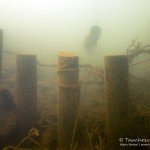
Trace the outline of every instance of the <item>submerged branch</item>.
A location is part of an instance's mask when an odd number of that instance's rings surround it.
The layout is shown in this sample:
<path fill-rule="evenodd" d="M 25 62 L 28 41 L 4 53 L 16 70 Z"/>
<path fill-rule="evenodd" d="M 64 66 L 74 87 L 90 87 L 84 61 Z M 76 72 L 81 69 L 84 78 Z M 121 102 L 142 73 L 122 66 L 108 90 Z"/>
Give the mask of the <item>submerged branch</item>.
<path fill-rule="evenodd" d="M 127 54 L 129 58 L 129 62 L 132 63 L 133 59 L 141 54 L 150 54 L 150 45 L 144 45 L 144 47 L 141 41 L 138 41 L 138 37 L 134 38 L 136 39 L 132 39 L 132 41 L 130 45 L 128 46 L 127 50 Z M 146 60 L 149 61 L 149 60 L 150 59 Z M 140 63 L 141 62 L 137 63 L 140 64 Z"/>

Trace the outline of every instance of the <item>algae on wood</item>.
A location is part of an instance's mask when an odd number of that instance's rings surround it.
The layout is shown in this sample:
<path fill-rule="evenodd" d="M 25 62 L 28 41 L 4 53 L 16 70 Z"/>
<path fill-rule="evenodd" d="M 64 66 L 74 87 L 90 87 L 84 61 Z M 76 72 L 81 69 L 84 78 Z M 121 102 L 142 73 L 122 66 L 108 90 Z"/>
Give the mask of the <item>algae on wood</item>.
<path fill-rule="evenodd" d="M 20 54 L 18 55 L 17 56 L 17 91 L 18 109 L 18 126 L 19 132 L 23 133 L 24 134 L 28 132 L 35 124 L 36 112 L 37 112 L 36 108 L 37 104 L 37 66 L 36 55 L 30 55 Z"/>
<path fill-rule="evenodd" d="M 57 81 L 58 89 L 58 93 L 57 112 L 57 134 L 58 144 L 58 148 L 62 148 L 64 150 L 69 149 L 70 145 L 72 141 L 73 133 L 75 127 L 78 108 L 79 106 L 80 93 L 79 74 L 79 60 L 78 56 L 74 55 L 73 53 L 63 52 L 59 52 L 58 55 L 58 64 L 57 68 L 58 76 Z"/>
<path fill-rule="evenodd" d="M 3 48 L 3 30 L 0 29 L 0 81 L 1 83 L 1 79 L 2 67 L 2 62 Z"/>
<path fill-rule="evenodd" d="M 106 110 L 106 116 L 107 132 L 108 148 L 112 150 L 115 150 L 124 149 L 124 147 L 121 147 L 120 144 L 119 138 L 129 137 L 129 126 L 130 122 L 129 115 L 129 87 L 128 68 L 128 57 L 125 55 L 118 55 L 116 56 L 106 56 L 105 59 L 105 90 Z"/>

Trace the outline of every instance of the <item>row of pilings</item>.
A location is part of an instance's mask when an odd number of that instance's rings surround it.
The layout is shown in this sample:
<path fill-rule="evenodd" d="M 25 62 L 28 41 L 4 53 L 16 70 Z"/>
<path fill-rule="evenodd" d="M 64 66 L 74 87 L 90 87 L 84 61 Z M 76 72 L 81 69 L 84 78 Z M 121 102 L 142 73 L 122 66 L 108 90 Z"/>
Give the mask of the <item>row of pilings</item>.
<path fill-rule="evenodd" d="M 128 137 L 130 133 L 129 104 L 130 106 L 129 97 L 129 90 L 128 67 L 128 57 L 125 55 L 120 55 L 118 56 L 109 56 L 105 57 L 105 89 L 106 111 L 106 121 L 107 141 L 108 149 L 114 150 L 125 149 L 122 146 L 121 148 L 119 139 L 121 138 Z M 57 104 L 57 138 L 58 148 L 63 148 L 61 149 L 66 150 L 70 148 L 70 144 L 73 144 L 73 138 L 77 122 L 77 118 L 80 98 L 80 93 L 79 70 L 79 57 L 71 53 L 65 52 L 58 53 L 57 76 L 57 97 L 58 95 Z M 37 64 L 36 55 L 18 54 L 17 57 L 17 87 L 18 117 L 17 126 L 20 133 L 24 134 L 30 129 L 35 126 L 36 122 L 37 107 Z M 2 41 L 3 33 L 0 29 L 0 74 L 1 72 L 3 42 Z"/>

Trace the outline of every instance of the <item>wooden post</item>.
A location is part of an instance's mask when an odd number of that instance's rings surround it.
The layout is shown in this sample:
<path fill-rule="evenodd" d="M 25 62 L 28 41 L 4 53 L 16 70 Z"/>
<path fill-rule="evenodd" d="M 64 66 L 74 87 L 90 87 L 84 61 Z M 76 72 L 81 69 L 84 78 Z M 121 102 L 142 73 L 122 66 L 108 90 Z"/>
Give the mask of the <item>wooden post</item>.
<path fill-rule="evenodd" d="M 16 114 L 17 111 L 15 102 L 14 101 L 12 94 L 8 91 L 10 90 L 1 87 L 0 90 L 0 149 L 2 149 L 3 145 L 8 137 L 10 137 L 12 132 L 15 128 L 17 115 Z M 12 140 L 14 140 L 13 138 Z"/>
<path fill-rule="evenodd" d="M 132 129 L 134 132 L 132 135 L 133 138 L 138 137 L 142 139 L 144 137 L 148 139 L 150 134 L 150 129 L 149 131 L 150 127 L 150 116 L 148 115 L 140 115 L 142 116 L 138 115 L 134 115 L 130 116 L 132 117 L 132 122 L 131 126 L 132 124 Z"/>
<path fill-rule="evenodd" d="M 59 52 L 58 55 L 58 64 L 57 68 L 58 76 L 57 80 L 58 90 L 58 94 L 57 113 L 57 134 L 58 144 L 58 148 L 65 150 L 68 150 L 72 141 L 74 134 L 77 118 L 78 109 L 79 105 L 80 93 L 79 74 L 79 57 L 71 53 L 65 52 Z"/>
<path fill-rule="evenodd" d="M 108 147 L 108 149 L 115 150 L 127 149 L 127 147 L 121 146 L 120 145 L 121 142 L 118 140 L 121 138 L 129 137 L 129 120 L 129 88 L 128 69 L 128 57 L 125 55 L 119 55 L 115 56 L 106 56 L 105 59 L 105 89 L 106 109 L 106 119 Z"/>
<path fill-rule="evenodd" d="M 36 113 L 37 95 L 37 66 L 36 55 L 18 54 L 17 57 L 17 89 L 18 107 L 18 124 L 19 132 L 23 133 L 21 134 L 26 134 L 35 124 Z"/>
<path fill-rule="evenodd" d="M 2 68 L 2 62 L 3 48 L 3 31 L 4 30 L 0 29 L 0 82 L 1 84 L 1 80 Z"/>

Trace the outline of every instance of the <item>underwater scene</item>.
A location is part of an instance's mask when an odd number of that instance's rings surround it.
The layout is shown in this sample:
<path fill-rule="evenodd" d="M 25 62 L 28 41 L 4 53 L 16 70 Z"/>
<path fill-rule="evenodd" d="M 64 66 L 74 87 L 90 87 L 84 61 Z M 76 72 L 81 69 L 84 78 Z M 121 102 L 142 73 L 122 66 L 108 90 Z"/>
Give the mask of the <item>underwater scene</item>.
<path fill-rule="evenodd" d="M 0 0 L 0 150 L 136 150 L 150 150 L 150 29 L 150 0 L 61 0 Z"/>

